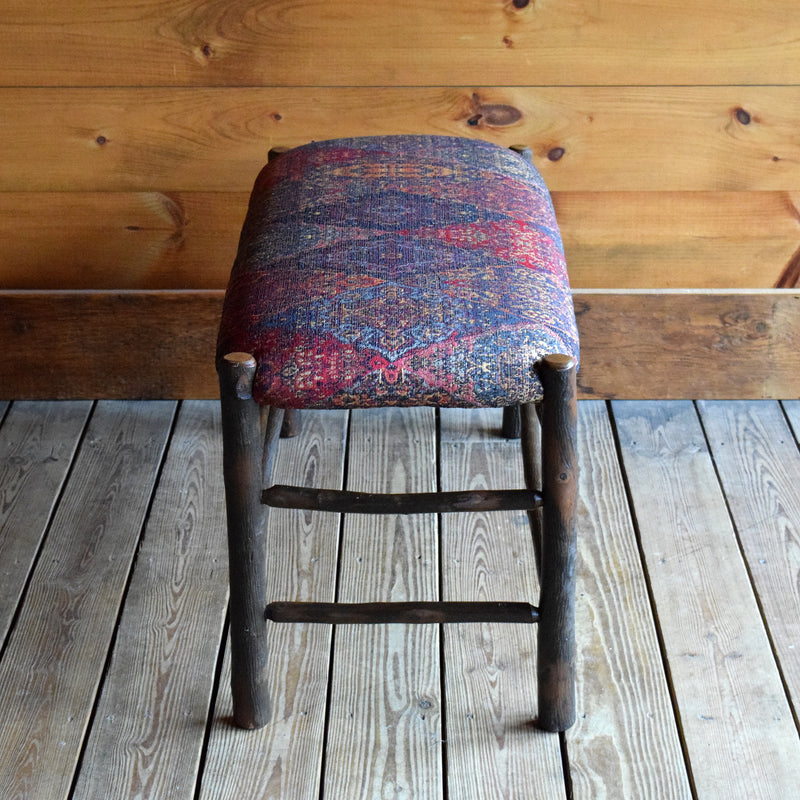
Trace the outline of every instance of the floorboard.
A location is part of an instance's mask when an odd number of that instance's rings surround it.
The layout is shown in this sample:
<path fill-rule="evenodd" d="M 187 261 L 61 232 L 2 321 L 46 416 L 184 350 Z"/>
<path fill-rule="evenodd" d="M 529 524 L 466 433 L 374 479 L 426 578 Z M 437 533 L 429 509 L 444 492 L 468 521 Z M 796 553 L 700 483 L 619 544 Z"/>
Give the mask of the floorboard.
<path fill-rule="evenodd" d="M 335 638 L 328 739 L 325 764 L 325 794 L 330 797 L 355 798 L 442 798 L 439 651 L 439 632 L 436 625 L 395 625 L 339 626 Z M 393 602 L 438 599 L 437 529 L 435 515 L 351 515 L 345 520 L 338 598 L 341 602 Z M 354 491 L 383 492 L 423 492 L 436 490 L 435 413 L 433 408 L 394 409 L 353 411 L 347 489 Z"/>
<path fill-rule="evenodd" d="M 0 431 L 0 486 L 2 490 L 2 504 L 0 510 L 0 641 L 5 638 L 24 590 L 29 573 L 34 563 L 64 482 L 68 473 L 91 409 L 91 402 L 20 402 L 14 404 Z"/>
<path fill-rule="evenodd" d="M 227 560 L 224 544 L 224 508 L 217 481 L 222 465 L 218 403 L 185 402 L 179 414 L 146 529 L 137 557 L 116 635 L 114 649 L 84 756 L 74 797 L 89 800 L 113 800 L 124 797 L 193 798 L 195 786 L 184 778 L 197 772 L 205 736 L 204 725 L 186 725 L 186 720 L 203 720 L 209 709 L 227 604 L 226 574 Z M 181 679 L 191 673 L 192 681 Z"/>
<path fill-rule="evenodd" d="M 269 655 L 273 717 L 269 725 L 257 731 L 242 731 L 233 727 L 230 694 L 230 653 L 226 650 L 201 786 L 200 800 L 240 800 L 247 797 L 281 800 L 302 800 L 319 798 L 326 718 L 331 640 L 331 627 L 318 625 L 273 625 Z M 267 521 L 268 552 L 275 555 L 267 563 L 268 600 L 333 601 L 335 592 L 339 534 L 339 515 L 316 512 L 298 513 L 272 508 Z M 304 413 L 300 436 L 281 441 L 274 477 L 276 481 L 342 489 L 348 416 L 346 412 Z"/>
<path fill-rule="evenodd" d="M 691 792 L 652 609 L 614 437 L 605 403 L 596 401 L 579 403 L 579 558 L 576 614 L 580 667 L 577 673 L 577 706 L 582 710 L 575 725 L 567 734 L 574 800 L 600 800 L 604 798 L 691 798 Z"/>
<path fill-rule="evenodd" d="M 612 404 L 647 572 L 655 603 L 693 780 L 699 798 L 769 798 L 783 795 L 789 787 L 800 787 L 800 741 L 745 564 L 694 405 L 686 400 L 649 404 L 632 401 Z"/>
<path fill-rule="evenodd" d="M 779 404 L 747 401 L 725 402 L 699 402 L 700 412 L 717 468 L 775 654 L 795 715 L 800 711 L 800 494 L 800 452 Z"/>
<path fill-rule="evenodd" d="M 558 736 L 543 733 L 533 725 L 536 714 L 536 629 L 533 625 L 485 623 L 447 626 L 445 632 L 448 798 L 454 800 L 514 798 L 525 796 L 534 785 L 543 797 L 566 797 Z M 532 540 L 527 515 L 523 512 L 499 512 L 490 514 L 445 514 L 442 523 L 443 599 L 459 601 L 536 601 L 538 585 Z M 447 490 L 505 488 L 524 488 L 519 442 L 500 439 L 501 412 L 494 410 L 470 411 L 442 410 L 442 489 Z"/>
<path fill-rule="evenodd" d="M 404 797 L 425 800 L 630 800 L 796 797 L 799 780 L 800 607 L 800 402 L 580 402 L 579 409 L 578 721 L 562 738 L 536 730 L 535 629 L 532 625 L 374 626 L 272 625 L 269 663 L 275 712 L 271 724 L 258 731 L 239 731 L 231 723 L 226 619 L 227 587 L 218 408 L 211 402 L 0 402 L 0 693 L 0 796 L 5 800 L 89 800 L 93 798 L 342 800 Z M 520 513 L 341 519 L 334 513 L 271 511 L 268 524 L 268 595 L 280 600 L 536 599 L 537 579 L 527 517 Z M 276 480 L 316 486 L 399 491 L 522 485 L 519 446 L 500 437 L 500 411 L 415 409 L 356 413 L 306 412 L 299 437 L 281 441 Z"/>
<path fill-rule="evenodd" d="M 4 726 L 0 752 L 0 797 L 39 797 L 59 800 L 68 796 L 108 654 L 127 581 L 172 423 L 174 403 L 100 402 L 95 409 L 66 488 L 33 573 L 29 587 L 0 664 L 0 695 L 4 701 Z"/>

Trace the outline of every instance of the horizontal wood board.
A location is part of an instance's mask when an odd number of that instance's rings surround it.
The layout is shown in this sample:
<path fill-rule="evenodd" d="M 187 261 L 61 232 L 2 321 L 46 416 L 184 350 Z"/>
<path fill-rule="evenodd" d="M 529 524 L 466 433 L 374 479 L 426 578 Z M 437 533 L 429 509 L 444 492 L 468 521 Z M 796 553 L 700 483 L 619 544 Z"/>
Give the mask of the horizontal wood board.
<path fill-rule="evenodd" d="M 525 143 L 533 149 L 534 161 L 552 191 L 797 191 L 800 186 L 800 85 L 745 86 L 611 86 L 465 85 L 364 88 L 275 87 L 0 88 L 0 147 L 5 155 L 0 191 L 248 191 L 271 146 L 297 146 L 310 140 L 363 135 L 417 133 L 474 136 L 506 145 Z"/>
<path fill-rule="evenodd" d="M 409 132 L 473 136 L 508 145 L 526 142 L 554 197 L 575 290 L 792 289 L 800 282 L 800 83 L 800 8 L 794 0 L 732 0 L 728 3 L 664 0 L 471 0 L 461 3 L 266 0 L 169 4 L 159 0 L 9 2 L 0 9 L 0 147 L 5 157 L 0 179 L 0 290 L 220 290 L 225 283 L 250 187 L 270 148 L 335 137 Z M 751 359 L 747 376 L 741 365 L 703 391 L 702 396 L 762 397 L 784 392 L 780 347 L 765 354 L 760 332 L 737 354 Z M 660 381 L 668 396 L 694 396 L 670 370 Z M 701 346 L 709 331 L 689 318 L 684 347 Z M 674 328 L 668 325 L 660 342 L 645 329 L 647 347 L 674 349 Z M 647 368 L 630 365 L 640 386 L 644 371 L 647 397 L 657 391 Z M 124 383 L 158 393 L 158 381 L 129 375 Z M 61 390 L 63 396 L 101 394 L 95 384 Z M 587 396 L 612 396 L 592 375 Z M 114 348 L 122 352 L 131 338 L 112 328 Z M 634 341 L 640 333 L 632 322 L 625 334 Z M 193 337 L 183 330 L 176 345 Z"/>
<path fill-rule="evenodd" d="M 140 289 L 220 289 L 226 285 L 247 206 L 248 192 L 0 192 L 0 286 L 9 289 Z M 800 192 L 556 192 L 552 195 L 568 262 L 571 284 L 575 289 L 750 288 L 793 288 L 800 279 Z"/>
<path fill-rule="evenodd" d="M 583 398 L 790 398 L 800 396 L 800 294 L 782 290 L 759 293 L 697 293 L 575 292 L 574 297 L 583 350 L 578 387 Z M 218 396 L 213 357 L 223 292 L 39 293 L 0 293 L 0 336 L 6 345 L 0 352 L 0 397 L 36 399 L 103 397 L 110 398 L 206 398 Z"/>
<path fill-rule="evenodd" d="M 800 13 L 794 0 L 736 0 L 712 4 L 699 0 L 633 0 L 546 2 L 499 0 L 460 3 L 390 2 L 263 0 L 256 2 L 188 2 L 177 5 L 155 0 L 113 4 L 84 0 L 66 4 L 53 0 L 37 3 L 8 0 L 0 13 L 0 50 L 7 54 L 0 66 L 0 85 L 42 85 L 420 85 L 463 82 L 484 83 L 487 75 L 504 84 L 608 84 L 795 83 L 800 44 L 796 36 Z"/>

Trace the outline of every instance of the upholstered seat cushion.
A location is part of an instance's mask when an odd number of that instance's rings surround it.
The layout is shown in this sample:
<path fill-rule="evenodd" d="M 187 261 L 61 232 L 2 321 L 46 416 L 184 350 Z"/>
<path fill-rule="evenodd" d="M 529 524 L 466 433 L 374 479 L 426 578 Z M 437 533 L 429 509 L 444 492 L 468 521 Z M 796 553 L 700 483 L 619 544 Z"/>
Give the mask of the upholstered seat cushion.
<path fill-rule="evenodd" d="M 578 339 L 561 242 L 549 194 L 539 174 L 522 156 L 505 148 L 480 141 L 452 137 L 392 136 L 332 140 L 308 144 L 271 159 L 256 181 L 225 300 L 217 353 L 248 352 L 258 360 L 253 393 L 258 402 L 286 407 L 369 407 L 386 405 L 502 406 L 539 399 L 542 391 L 534 367 L 542 356 L 555 352 L 578 356 Z"/>

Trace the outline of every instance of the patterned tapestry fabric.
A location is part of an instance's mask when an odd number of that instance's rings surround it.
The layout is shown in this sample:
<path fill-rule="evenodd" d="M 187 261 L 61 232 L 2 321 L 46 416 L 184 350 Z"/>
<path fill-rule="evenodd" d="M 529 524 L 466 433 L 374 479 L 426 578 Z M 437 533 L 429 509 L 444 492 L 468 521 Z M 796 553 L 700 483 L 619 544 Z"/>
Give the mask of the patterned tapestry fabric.
<path fill-rule="evenodd" d="M 578 341 L 562 246 L 549 194 L 538 172 L 518 153 L 486 142 L 452 137 L 392 136 L 332 140 L 308 144 L 279 156 L 265 167 L 256 181 L 225 300 L 217 354 L 250 352 L 258 361 L 253 394 L 258 402 L 284 407 L 318 408 L 434 405 L 466 407 L 497 407 L 536 400 L 542 396 L 534 365 L 545 355 L 555 352 L 578 356 Z"/>

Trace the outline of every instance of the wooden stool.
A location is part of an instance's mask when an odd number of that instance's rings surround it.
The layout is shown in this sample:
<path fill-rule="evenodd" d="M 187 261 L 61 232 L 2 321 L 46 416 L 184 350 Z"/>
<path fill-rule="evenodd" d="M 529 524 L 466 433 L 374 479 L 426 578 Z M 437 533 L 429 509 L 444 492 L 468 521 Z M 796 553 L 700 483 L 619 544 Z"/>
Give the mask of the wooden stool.
<path fill-rule="evenodd" d="M 577 476 L 575 441 L 578 338 L 561 243 L 549 195 L 525 148 L 507 149 L 481 141 L 449 137 L 395 136 L 344 139 L 314 143 L 271 156 L 255 184 L 225 300 L 217 353 L 221 392 L 231 591 L 230 607 L 234 716 L 236 724 L 249 729 L 265 725 L 271 716 L 266 674 L 268 622 L 347 623 L 538 622 L 538 725 L 546 730 L 563 731 L 573 723 L 575 512 Z M 541 592 L 538 608 L 526 603 L 380 603 L 376 604 L 266 603 L 264 534 L 266 506 L 358 513 L 416 513 L 528 509 L 540 567 Z M 297 410 L 421 405 L 445 407 L 504 407 L 504 435 L 521 439 L 527 489 L 383 495 L 270 485 L 277 438 L 298 423 Z M 539 416 L 541 423 L 541 466 L 539 460 Z"/>

